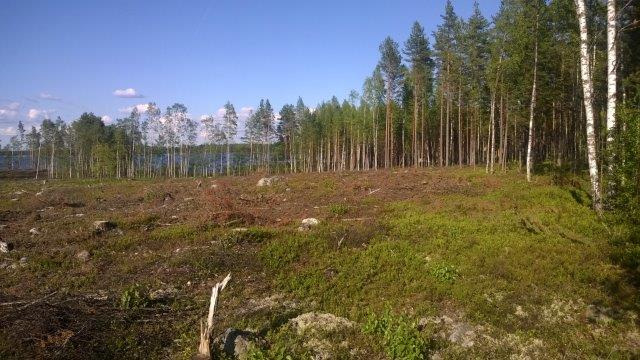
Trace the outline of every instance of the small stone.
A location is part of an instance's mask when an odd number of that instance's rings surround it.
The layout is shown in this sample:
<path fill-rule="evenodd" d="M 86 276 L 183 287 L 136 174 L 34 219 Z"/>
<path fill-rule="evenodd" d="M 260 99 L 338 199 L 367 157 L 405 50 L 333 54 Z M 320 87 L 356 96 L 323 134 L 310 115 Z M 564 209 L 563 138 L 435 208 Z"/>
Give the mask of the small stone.
<path fill-rule="evenodd" d="M 82 250 L 75 255 L 77 259 L 82 260 L 80 261 L 86 262 L 90 259 L 90 255 L 89 251 L 85 250 Z"/>
<path fill-rule="evenodd" d="M 6 253 L 13 250 L 13 246 L 14 247 L 12 243 L 8 243 L 3 241 L 0 241 L 0 252 L 5 253 Z"/>
<path fill-rule="evenodd" d="M 108 295 L 107 291 L 103 290 L 98 290 L 98 292 L 94 294 L 90 294 L 85 296 L 88 298 L 94 300 L 101 301 L 105 301 L 108 299 Z"/>
<path fill-rule="evenodd" d="M 518 305 L 516 307 L 515 315 L 519 317 L 523 318 L 528 316 L 528 313 L 523 310 L 522 306 Z"/>
<path fill-rule="evenodd" d="M 40 231 L 39 231 L 35 228 L 33 228 L 29 230 L 29 233 L 33 235 L 39 235 L 41 234 Z"/>
<path fill-rule="evenodd" d="M 27 265 L 27 259 L 28 261 L 27 257 L 21 257 L 19 261 L 19 266 L 23 267 Z"/>
<path fill-rule="evenodd" d="M 338 272 L 335 268 L 331 267 L 325 269 L 324 273 L 327 278 L 331 278 L 335 277 L 338 273 Z"/>
<path fill-rule="evenodd" d="M 109 221 L 101 220 L 97 220 L 99 221 L 94 221 L 93 226 L 96 232 L 102 232 L 110 230 L 116 227 L 117 226 L 113 223 Z"/>
<path fill-rule="evenodd" d="M 158 301 L 171 299 L 176 297 L 178 293 L 177 289 L 173 288 L 174 287 L 170 287 L 165 289 L 160 289 L 153 291 L 149 294 L 149 299 L 154 301 Z"/>

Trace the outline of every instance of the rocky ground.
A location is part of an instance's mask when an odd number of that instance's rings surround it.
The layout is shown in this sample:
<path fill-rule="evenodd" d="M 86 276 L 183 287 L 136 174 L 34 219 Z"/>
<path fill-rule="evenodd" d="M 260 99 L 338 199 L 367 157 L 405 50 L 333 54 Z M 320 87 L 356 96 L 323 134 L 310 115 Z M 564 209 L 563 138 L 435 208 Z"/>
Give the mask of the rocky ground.
<path fill-rule="evenodd" d="M 590 200 L 581 179 L 542 175 L 529 185 L 517 171 L 487 176 L 481 169 L 430 170 L 288 175 L 262 179 L 261 175 L 210 179 L 45 181 L 18 179 L 0 181 L 0 358 L 192 358 L 197 350 L 201 320 L 206 314 L 212 286 L 231 272 L 231 280 L 220 296 L 214 319 L 215 356 L 261 359 L 344 359 L 497 358 L 530 359 L 639 358 L 640 336 L 638 325 L 638 290 L 628 271 L 612 261 L 612 244 L 625 230 L 596 217 L 589 208 Z"/>

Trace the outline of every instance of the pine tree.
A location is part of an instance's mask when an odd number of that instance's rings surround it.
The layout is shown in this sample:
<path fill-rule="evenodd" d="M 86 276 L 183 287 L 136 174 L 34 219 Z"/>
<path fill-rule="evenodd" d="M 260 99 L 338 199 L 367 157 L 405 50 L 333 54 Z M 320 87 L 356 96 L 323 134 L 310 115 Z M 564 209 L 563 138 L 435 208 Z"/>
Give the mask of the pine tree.
<path fill-rule="evenodd" d="M 394 138 L 393 103 L 397 96 L 403 75 L 402 68 L 402 59 L 398 48 L 398 44 L 391 38 L 387 37 L 381 44 L 379 48 L 380 54 L 379 66 L 384 78 L 385 86 L 386 113 L 385 130 L 385 167 L 389 167 L 394 165 L 395 150 L 394 147 Z"/>

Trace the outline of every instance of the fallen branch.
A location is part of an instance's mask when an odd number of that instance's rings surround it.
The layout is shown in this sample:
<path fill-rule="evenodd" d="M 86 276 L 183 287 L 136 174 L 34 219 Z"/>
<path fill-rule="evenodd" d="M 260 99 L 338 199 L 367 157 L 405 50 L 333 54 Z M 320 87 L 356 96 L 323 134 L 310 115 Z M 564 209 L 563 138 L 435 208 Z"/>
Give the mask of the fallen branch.
<path fill-rule="evenodd" d="M 379 189 L 372 190 L 367 194 L 370 195 L 371 195 L 381 190 L 381 188 L 377 188 Z"/>
<path fill-rule="evenodd" d="M 231 277 L 230 272 L 222 282 L 218 283 L 212 288 L 212 292 L 210 300 L 209 309 L 206 327 L 204 325 L 204 321 L 201 321 L 200 326 L 200 343 L 198 349 L 198 357 L 203 358 L 210 359 L 211 357 L 210 348 L 211 334 L 213 326 L 213 316 L 214 314 L 218 296 L 220 291 L 225 288 L 226 284 L 230 281 Z"/>
<path fill-rule="evenodd" d="M 29 301 L 19 301 L 0 303 L 0 306 L 8 306 L 19 305 L 26 304 L 17 309 L 21 310 L 34 304 L 45 301 L 48 298 L 56 294 L 58 292 L 56 291 L 53 292 L 41 298 L 35 300 Z"/>

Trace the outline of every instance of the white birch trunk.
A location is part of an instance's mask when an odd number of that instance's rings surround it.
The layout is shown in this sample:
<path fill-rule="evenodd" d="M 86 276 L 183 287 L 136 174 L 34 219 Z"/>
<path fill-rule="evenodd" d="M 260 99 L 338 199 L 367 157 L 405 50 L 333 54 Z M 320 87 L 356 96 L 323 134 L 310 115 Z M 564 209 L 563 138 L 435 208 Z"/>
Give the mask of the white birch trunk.
<path fill-rule="evenodd" d="M 537 33 L 536 37 L 534 53 L 534 69 L 532 91 L 530 108 L 529 127 L 528 137 L 527 158 L 526 165 L 527 181 L 531 182 L 531 174 L 533 158 L 532 150 L 533 142 L 533 135 L 534 113 L 536 104 L 537 88 L 537 76 L 538 54 L 538 46 Z M 536 29 L 538 24 L 536 19 Z"/>
<path fill-rule="evenodd" d="M 581 59 L 580 63 L 586 121 L 586 134 L 589 171 L 592 188 L 592 193 L 594 209 L 599 213 L 601 212 L 601 198 L 597 163 L 596 142 L 594 123 L 593 98 L 593 87 L 590 70 L 590 62 L 588 44 L 588 33 L 586 15 L 585 0 L 575 0 L 577 15 L 579 21 L 580 35 L 580 53 Z"/>

